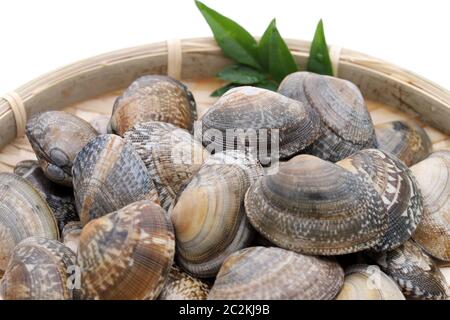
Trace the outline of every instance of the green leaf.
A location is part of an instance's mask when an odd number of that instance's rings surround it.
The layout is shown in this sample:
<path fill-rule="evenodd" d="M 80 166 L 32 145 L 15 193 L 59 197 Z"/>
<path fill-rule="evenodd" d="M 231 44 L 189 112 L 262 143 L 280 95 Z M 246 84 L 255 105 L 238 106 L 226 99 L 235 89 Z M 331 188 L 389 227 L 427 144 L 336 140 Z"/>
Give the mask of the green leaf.
<path fill-rule="evenodd" d="M 298 71 L 298 67 L 293 56 L 292 55 L 285 42 L 282 38 L 276 26 L 276 20 L 273 19 L 263 35 L 259 43 L 258 50 L 261 65 L 266 69 L 275 80 L 279 82 L 283 80 L 288 74 Z"/>
<path fill-rule="evenodd" d="M 213 92 L 211 94 L 212 97 L 219 97 L 226 93 L 229 90 L 233 88 L 241 86 L 238 84 L 230 83 L 226 85 L 222 87 L 221 87 Z"/>
<path fill-rule="evenodd" d="M 218 73 L 218 77 L 229 82 L 240 84 L 252 84 L 260 82 L 267 78 L 265 74 L 253 68 L 241 65 L 234 65 L 227 67 Z"/>
<path fill-rule="evenodd" d="M 310 53 L 307 66 L 308 71 L 324 75 L 329 75 L 333 76 L 333 70 L 331 61 L 325 36 L 323 24 L 322 20 L 320 20 L 317 26 L 312 44 L 311 43 Z"/>
<path fill-rule="evenodd" d="M 276 82 L 272 80 L 266 80 L 258 83 L 254 84 L 255 87 L 257 87 L 273 91 L 277 92 L 276 91 L 278 90 L 279 84 Z"/>
<path fill-rule="evenodd" d="M 196 0 L 195 3 L 209 25 L 214 35 L 215 40 L 222 49 L 225 55 L 239 63 L 259 69 L 262 69 L 258 61 L 257 42 L 248 31 L 232 20 L 224 16 L 203 4 L 202 2 Z"/>

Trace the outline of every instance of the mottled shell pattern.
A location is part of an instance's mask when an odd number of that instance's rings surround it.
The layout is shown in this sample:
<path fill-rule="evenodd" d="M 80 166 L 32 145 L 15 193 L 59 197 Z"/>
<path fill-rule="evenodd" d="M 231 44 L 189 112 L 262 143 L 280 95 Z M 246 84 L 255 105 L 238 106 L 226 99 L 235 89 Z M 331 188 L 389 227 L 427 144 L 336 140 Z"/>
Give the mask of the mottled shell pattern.
<path fill-rule="evenodd" d="M 83 226 L 91 220 L 120 209 L 129 204 L 139 200 L 148 199 L 157 201 L 157 194 L 155 186 L 149 176 L 145 165 L 129 143 L 117 135 L 100 135 L 89 142 L 78 154 L 73 164 L 73 180 L 76 208 Z"/>
<path fill-rule="evenodd" d="M 66 223 L 77 220 L 79 219 L 76 210 L 74 197 L 72 188 L 65 187 L 57 184 L 48 179 L 37 161 L 29 160 L 25 160 L 17 164 L 14 169 L 14 173 L 20 175 L 33 185 L 42 195 L 46 200 L 54 215 L 57 221 L 60 232 L 62 231 Z"/>
<path fill-rule="evenodd" d="M 44 172 L 49 179 L 59 184 L 67 186 L 72 186 L 72 167 L 74 159 L 78 152 L 92 139 L 98 134 L 90 124 L 83 120 L 71 114 L 61 111 L 48 111 L 34 116 L 29 120 L 26 126 L 26 134 Z"/>
<path fill-rule="evenodd" d="M 264 176 L 251 186 L 245 197 L 245 206 L 247 215 L 254 228 L 273 243 L 283 248 L 302 253 L 317 255 L 340 255 L 364 250 L 376 245 L 384 234 L 387 228 L 387 214 L 380 196 L 372 185 L 366 182 L 339 166 L 310 155 L 299 155 L 284 163 L 280 163 L 279 171 L 275 174 Z"/>
<path fill-rule="evenodd" d="M 298 153 L 312 143 L 319 134 L 319 127 L 320 121 L 318 115 L 310 107 L 299 102 L 268 90 L 245 86 L 229 90 L 201 117 L 203 143 L 211 153 L 228 150 L 241 150 L 245 148 L 252 151 L 256 156 L 256 150 L 260 161 L 261 148 L 267 148 L 268 157 L 276 146 L 271 143 L 278 143 L 279 153 L 279 158 L 288 158 Z M 278 140 L 276 135 L 274 130 L 278 130 Z"/>
<path fill-rule="evenodd" d="M 374 149 L 366 149 L 356 153 L 349 157 L 337 163 L 337 164 L 355 174 L 363 180 L 371 182 L 380 195 L 388 214 L 388 227 L 380 242 L 373 249 L 379 251 L 384 251 L 391 250 L 399 246 L 408 240 L 416 229 L 421 219 L 423 209 L 421 193 L 411 172 L 406 165 L 399 161 L 396 157 L 382 151 Z"/>
<path fill-rule="evenodd" d="M 379 267 L 375 265 L 353 265 L 345 270 L 345 276 L 344 285 L 335 300 L 405 300 L 405 298 L 396 282 L 391 279 L 391 278 L 381 271 Z"/>
<path fill-rule="evenodd" d="M 79 298 L 84 299 L 116 300 L 127 299 L 156 299 L 160 293 L 166 281 L 173 263 L 175 248 L 175 242 L 173 228 L 165 212 L 159 205 L 147 200 L 142 200 L 129 205 L 122 209 L 92 221 L 84 227 L 81 234 L 77 257 L 77 262 L 81 270 L 81 285 Z"/>
<path fill-rule="evenodd" d="M 185 85 L 178 81 L 167 76 L 155 75 L 151 75 L 141 77 L 134 81 L 116 101 L 113 107 L 112 115 L 109 126 L 109 132 L 117 134 L 121 136 L 128 130 L 137 124 L 152 121 L 168 122 L 178 127 L 191 131 L 193 127 L 193 123 L 197 119 L 196 104 L 192 94 Z"/>
<path fill-rule="evenodd" d="M 304 255 L 274 247 L 269 248 L 261 247 L 251 247 L 239 251 L 229 256 L 222 266 L 208 297 L 209 300 L 273 300 L 328 300 L 333 299 L 342 287 L 344 279 L 344 272 L 337 262 L 323 258 Z"/>
<path fill-rule="evenodd" d="M 168 279 L 161 292 L 157 300 L 206 300 L 210 289 L 209 285 L 201 280 L 197 279 L 182 271 L 178 266 L 174 265 L 170 271 Z"/>
<path fill-rule="evenodd" d="M 280 85 L 278 92 L 286 96 L 302 102 L 317 112 L 320 116 L 321 122 L 321 135 L 305 152 L 333 162 L 338 161 L 361 149 L 376 147 L 376 139 L 372 121 L 363 97 L 358 88 L 352 83 L 345 80 L 327 76 L 323 76 L 310 73 L 298 72 L 287 76 Z"/>
<path fill-rule="evenodd" d="M 77 253 L 79 244 L 79 241 L 81 234 L 83 226 L 81 222 L 79 221 L 71 221 L 65 225 L 63 230 L 62 233 L 62 240 L 64 244 L 74 252 Z"/>
<path fill-rule="evenodd" d="M 426 158 L 432 152 L 432 144 L 430 138 L 423 128 L 411 122 L 403 121 L 394 121 L 376 125 L 375 130 L 378 143 L 378 148 L 395 156 L 405 163 L 407 166 L 411 166 L 416 163 Z"/>
<path fill-rule="evenodd" d="M 74 253 L 68 248 L 58 241 L 39 237 L 30 237 L 19 243 L 14 249 L 5 274 L 0 283 L 0 299 L 11 300 L 72 300 L 72 291 L 76 283 L 73 281 L 77 276 L 71 277 L 75 271 L 76 257 Z"/>
<path fill-rule="evenodd" d="M 0 277 L 6 268 L 10 256 L 15 246 L 21 241 L 32 236 L 39 236 L 51 239 L 59 239 L 59 235 L 57 223 L 50 208 L 40 192 L 35 189 L 31 184 L 21 177 L 10 173 L 0 173 L 0 267 Z"/>
<path fill-rule="evenodd" d="M 190 133 L 185 130 L 168 123 L 152 121 L 136 125 L 124 134 L 124 139 L 129 142 L 142 159 L 148 170 L 149 176 L 153 181 L 158 192 L 161 205 L 167 211 L 183 185 L 198 171 L 204 160 L 209 155 L 200 142 L 196 141 Z"/>
<path fill-rule="evenodd" d="M 424 209 L 423 218 L 416 231 L 413 235 L 413 239 L 429 254 L 438 259 L 446 261 L 450 261 L 450 151 L 441 151 L 433 154 L 428 158 L 411 167 L 411 170 L 416 178 L 422 191 L 424 203 Z"/>
<path fill-rule="evenodd" d="M 237 152 L 229 152 L 225 154 L 220 153 L 210 157 L 187 185 L 176 200 L 170 214 L 175 230 L 177 242 L 177 263 L 191 274 L 197 277 L 212 277 L 216 275 L 227 256 L 236 251 L 250 245 L 254 232 L 247 219 L 243 202 L 245 194 L 251 183 L 263 174 L 263 170 L 256 160 Z"/>
<path fill-rule="evenodd" d="M 401 288 L 404 294 L 407 298 L 428 299 L 447 299 L 449 294 L 446 281 L 443 275 L 433 260 L 421 250 L 422 249 L 411 240 L 401 246 L 391 251 L 379 254 L 375 256 L 377 263 L 387 275 L 394 279 Z"/>

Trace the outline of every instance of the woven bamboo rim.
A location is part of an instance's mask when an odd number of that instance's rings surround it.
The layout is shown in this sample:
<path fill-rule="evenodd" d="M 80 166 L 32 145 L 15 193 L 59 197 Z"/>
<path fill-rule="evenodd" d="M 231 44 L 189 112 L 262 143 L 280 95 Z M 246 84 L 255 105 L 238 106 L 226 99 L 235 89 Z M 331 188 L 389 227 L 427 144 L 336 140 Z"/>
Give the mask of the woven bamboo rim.
<path fill-rule="evenodd" d="M 52 109 L 61 109 L 78 102 L 85 101 L 109 92 L 125 88 L 136 78 L 145 74 L 169 74 L 176 78 L 193 79 L 213 77 L 217 72 L 232 61 L 223 56 L 220 49 L 212 38 L 196 38 L 162 42 L 115 51 L 77 62 L 37 78 L 14 91 L 9 97 L 14 96 L 14 102 L 10 99 L 0 99 L 0 148 L 4 147 L 23 131 L 23 122 L 34 113 Z M 423 121 L 450 135 L 450 92 L 443 88 L 413 73 L 381 60 L 347 49 L 339 49 L 335 66 L 338 71 L 338 76 L 351 81 L 358 85 L 366 98 L 392 106 L 418 117 Z M 309 52 L 310 42 L 288 39 L 287 43 L 299 65 L 304 66 Z M 332 56 L 336 58 L 336 50 L 332 50 Z M 17 110 L 23 104 L 22 110 Z"/>

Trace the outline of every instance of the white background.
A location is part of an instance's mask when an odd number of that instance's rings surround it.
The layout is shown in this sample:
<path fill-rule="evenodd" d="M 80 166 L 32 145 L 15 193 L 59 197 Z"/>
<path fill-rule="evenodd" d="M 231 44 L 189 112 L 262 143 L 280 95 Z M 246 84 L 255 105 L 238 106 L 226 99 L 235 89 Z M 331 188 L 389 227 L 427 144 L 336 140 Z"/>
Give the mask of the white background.
<path fill-rule="evenodd" d="M 69 63 L 111 50 L 174 38 L 205 36 L 211 35 L 209 28 L 192 0 L 132 0 L 122 1 L 80 0 L 76 1 L 60 0 L 0 0 L 0 93 L 9 91 L 42 74 Z M 283 0 L 203 0 L 206 4 L 237 21 L 255 35 L 261 35 L 272 18 L 276 17 L 279 29 L 283 37 L 311 40 L 317 20 L 324 19 L 328 43 L 360 51 L 389 61 L 423 75 L 450 90 L 450 35 L 449 0 L 373 0 L 309 0 L 305 1 Z"/>

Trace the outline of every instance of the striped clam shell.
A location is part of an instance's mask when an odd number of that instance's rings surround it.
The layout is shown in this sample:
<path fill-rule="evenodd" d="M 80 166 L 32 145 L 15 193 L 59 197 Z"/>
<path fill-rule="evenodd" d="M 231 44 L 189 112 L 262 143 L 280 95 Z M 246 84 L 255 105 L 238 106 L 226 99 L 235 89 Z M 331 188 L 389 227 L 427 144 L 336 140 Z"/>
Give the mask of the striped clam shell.
<path fill-rule="evenodd" d="M 21 241 L 32 236 L 39 236 L 51 239 L 59 239 L 58 226 L 50 208 L 40 192 L 35 189 L 31 184 L 21 177 L 10 173 L 0 173 L 0 272 L 0 277 L 6 268 L 10 256 L 15 246 Z"/>
<path fill-rule="evenodd" d="M 381 271 L 379 267 L 375 265 L 353 265 L 345 270 L 345 278 L 343 286 L 335 300 L 405 300 L 405 298 L 396 282 L 391 279 L 391 278 Z"/>
<path fill-rule="evenodd" d="M 133 202 L 144 199 L 157 200 L 157 192 L 144 164 L 137 153 L 133 150 L 132 146 L 119 136 L 113 135 L 100 135 L 89 142 L 78 154 L 73 164 L 73 179 L 76 208 L 83 226 L 91 220 L 117 210 Z"/>
<path fill-rule="evenodd" d="M 352 83 L 346 80 L 325 76 L 317 75 L 309 73 L 294 73 L 285 78 L 281 84 L 278 91 L 285 96 L 301 101 L 306 105 L 308 105 L 319 114 L 322 123 L 321 128 L 321 135 L 305 152 L 312 154 L 326 160 L 334 162 L 338 161 L 350 155 L 359 150 L 376 147 L 376 141 L 374 129 L 372 121 L 363 97 L 359 89 Z"/>
<path fill-rule="evenodd" d="M 407 241 L 405 244 L 391 251 L 379 254 L 375 256 L 377 264 L 381 267 L 383 271 L 396 281 L 401 288 L 404 294 L 407 298 L 424 299 L 447 299 L 449 294 L 446 281 L 443 275 L 433 260 L 428 255 L 424 253 L 418 245 L 411 241 Z"/>
<path fill-rule="evenodd" d="M 210 289 L 209 285 L 204 282 L 189 275 L 181 270 L 178 266 L 174 265 L 170 271 L 168 279 L 161 292 L 157 300 L 206 300 Z"/>
<path fill-rule="evenodd" d="M 269 300 L 273 299 L 284 300 L 320 300 L 333 299 L 342 287 L 344 279 L 344 272 L 337 262 L 323 258 L 304 255 L 274 247 L 269 248 L 261 247 L 251 247 L 239 251 L 229 256 L 222 266 L 208 297 L 209 300 Z"/>
<path fill-rule="evenodd" d="M 170 215 L 174 226 L 177 240 L 177 263 L 184 269 L 194 276 L 203 278 L 215 276 L 228 255 L 238 250 L 249 246 L 253 237 L 253 231 L 246 217 L 243 202 L 245 194 L 251 183 L 264 172 L 254 159 L 241 155 L 245 160 L 238 164 L 236 162 L 239 156 L 233 152 L 227 155 L 217 154 L 210 157 L 179 195 L 170 211 Z M 223 158 L 229 157 L 228 162 Z"/>
<path fill-rule="evenodd" d="M 426 158 L 432 152 L 432 144 L 427 132 L 419 126 L 411 122 L 403 121 L 392 121 L 375 126 L 375 130 L 378 143 L 380 149 L 394 155 L 401 160 L 408 166 L 410 166 Z"/>
<path fill-rule="evenodd" d="M 81 282 L 80 295 L 76 298 L 101 300 L 144 299 L 154 299 L 158 297 L 168 277 L 173 261 L 175 249 L 175 242 L 172 225 L 164 211 L 159 205 L 147 200 L 142 200 L 129 205 L 122 209 L 92 221 L 84 227 L 81 234 L 77 257 L 77 262 L 81 270 Z"/>
<path fill-rule="evenodd" d="M 79 219 L 76 210 L 74 197 L 72 188 L 65 187 L 57 184 L 47 178 L 39 165 L 37 161 L 29 160 L 25 160 L 17 164 L 14 169 L 14 172 L 24 178 L 29 182 L 39 191 L 46 200 L 54 215 L 57 221 L 60 232 L 62 231 L 66 223 Z"/>
<path fill-rule="evenodd" d="M 263 177 L 250 187 L 245 198 L 245 206 L 247 215 L 254 228 L 273 243 L 283 248 L 302 253 L 318 255 L 339 255 L 365 250 L 378 243 L 385 232 L 387 227 L 387 214 L 380 196 L 372 185 L 337 165 L 310 155 L 299 155 L 280 165 L 278 173 Z"/>
<path fill-rule="evenodd" d="M 69 285 L 74 285 L 70 278 L 76 262 L 76 256 L 71 250 L 58 241 L 39 237 L 30 237 L 19 243 L 15 248 L 12 254 L 5 274 L 0 283 L 0 298 L 7 300 L 68 300 L 72 299 L 72 287 Z"/>
<path fill-rule="evenodd" d="M 194 122 L 197 118 L 196 104 L 192 94 L 185 85 L 178 81 L 167 76 L 155 75 L 150 75 L 141 77 L 134 81 L 114 103 L 112 115 L 109 125 L 109 133 L 114 133 L 122 136 L 128 130 L 137 124 L 152 121 L 160 121 L 170 123 L 178 127 L 191 131 L 193 127 Z"/>
<path fill-rule="evenodd" d="M 206 112 L 201 119 L 202 125 L 203 144 L 207 147 L 208 151 L 242 150 L 246 149 L 254 152 L 258 151 L 258 158 L 261 162 L 262 148 L 267 148 L 267 157 L 277 150 L 280 158 L 288 158 L 298 153 L 312 143 L 318 137 L 320 121 L 317 114 L 308 106 L 271 91 L 253 87 L 244 86 L 229 90 L 210 108 Z M 278 140 L 275 130 L 278 130 Z"/>
<path fill-rule="evenodd" d="M 373 249 L 379 251 L 384 251 L 391 250 L 399 246 L 408 240 L 414 232 L 422 217 L 423 206 L 422 201 L 422 195 L 412 174 L 408 167 L 394 156 L 379 150 L 373 149 L 367 149 L 358 152 L 347 158 L 337 163 L 337 164 L 355 174 L 363 179 L 368 179 L 373 185 L 380 195 L 386 209 L 388 216 L 388 227 L 380 242 Z"/>
<path fill-rule="evenodd" d="M 72 186 L 72 167 L 74 159 L 79 151 L 92 139 L 98 134 L 94 128 L 87 122 L 73 115 L 63 111 L 47 111 L 34 116 L 27 122 L 26 129 L 26 134 L 44 172 L 49 179 L 59 184 L 66 186 Z"/>
<path fill-rule="evenodd" d="M 450 261 L 450 155 L 450 151 L 442 151 L 438 153 L 434 153 L 428 158 L 412 166 L 411 170 L 416 178 L 423 195 L 424 207 L 423 218 L 416 231 L 413 235 L 413 239 L 429 254 L 436 258 L 446 261 Z"/>
<path fill-rule="evenodd" d="M 174 199 L 182 187 L 199 169 L 204 160 L 208 155 L 201 143 L 196 141 L 190 133 L 171 124 L 160 122 L 146 122 L 135 126 L 124 134 L 124 139 L 129 142 L 142 159 L 148 170 L 149 175 L 153 181 L 158 192 L 161 205 L 164 209 L 168 210 Z"/>

